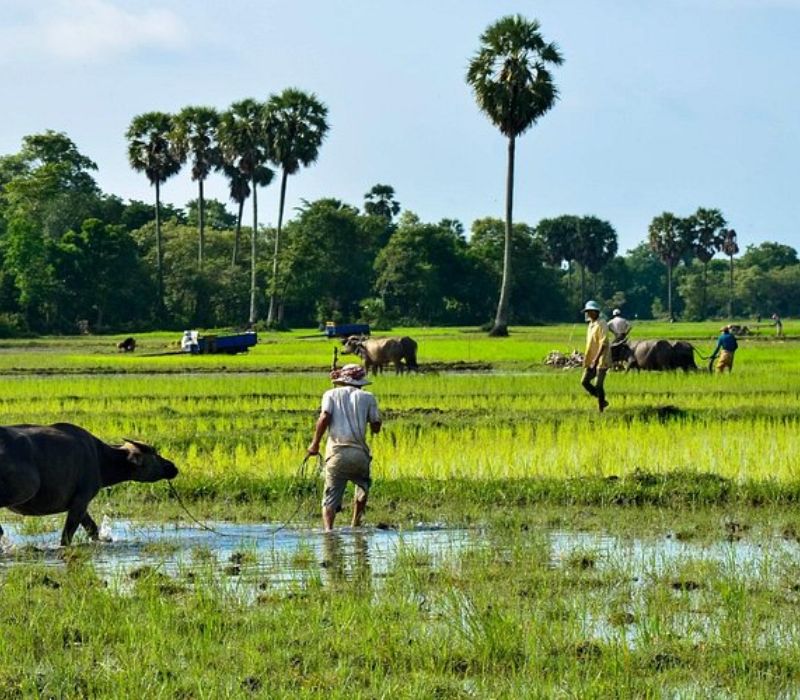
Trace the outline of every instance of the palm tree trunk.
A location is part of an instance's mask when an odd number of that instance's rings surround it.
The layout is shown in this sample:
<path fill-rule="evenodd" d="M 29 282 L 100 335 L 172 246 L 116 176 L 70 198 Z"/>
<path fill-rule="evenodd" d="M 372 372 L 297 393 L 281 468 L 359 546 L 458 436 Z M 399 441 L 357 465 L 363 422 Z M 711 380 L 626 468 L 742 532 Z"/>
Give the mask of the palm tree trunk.
<path fill-rule="evenodd" d="M 199 230 L 198 253 L 198 269 L 202 272 L 204 253 L 204 235 L 205 221 L 204 198 L 204 184 L 202 179 L 198 180 L 199 196 L 198 200 L 199 210 Z"/>
<path fill-rule="evenodd" d="M 585 267 L 581 262 L 580 267 L 580 284 L 581 304 L 585 303 L 586 299 L 586 294 L 585 289 L 586 285 L 585 280 Z"/>
<path fill-rule="evenodd" d="M 668 262 L 667 265 L 667 271 L 668 293 L 668 316 L 670 321 L 673 321 L 672 300 L 672 264 Z"/>
<path fill-rule="evenodd" d="M 251 278 L 250 301 L 249 323 L 251 327 L 255 324 L 257 316 L 256 311 L 256 259 L 257 247 L 256 243 L 257 229 L 257 191 L 255 177 L 253 175 L 252 182 L 253 212 L 253 229 L 251 235 Z"/>
<path fill-rule="evenodd" d="M 288 174 L 284 167 L 282 175 L 281 187 L 279 203 L 279 211 L 274 248 L 272 272 L 272 277 L 270 287 L 270 301 L 267 320 L 267 326 L 272 327 L 276 314 L 276 298 L 278 287 L 278 279 L 277 281 L 278 270 L 279 248 L 282 223 Z"/>
<path fill-rule="evenodd" d="M 729 320 L 733 321 L 734 294 L 734 267 L 733 254 L 730 257 L 730 286 L 729 305 L 728 312 Z"/>
<path fill-rule="evenodd" d="M 701 320 L 706 320 L 707 300 L 707 268 L 708 264 L 707 262 L 703 264 L 703 288 L 702 299 L 701 316 Z"/>
<path fill-rule="evenodd" d="M 161 229 L 160 218 L 160 183 L 156 179 L 155 186 L 156 195 L 155 216 L 156 239 L 157 275 L 157 288 L 159 312 L 163 311 L 164 304 L 163 289 L 162 251 Z"/>
<path fill-rule="evenodd" d="M 235 234 L 232 258 L 232 269 L 236 266 L 238 262 L 240 240 L 242 220 L 243 219 L 244 199 L 240 199 L 238 203 L 238 213 Z"/>
<path fill-rule="evenodd" d="M 504 249 L 503 268 L 500 297 L 494 325 L 490 332 L 490 336 L 499 337 L 508 336 L 508 314 L 510 298 L 511 276 L 511 247 L 514 179 L 515 137 L 509 137 L 506 194 L 506 221 L 504 243 Z"/>

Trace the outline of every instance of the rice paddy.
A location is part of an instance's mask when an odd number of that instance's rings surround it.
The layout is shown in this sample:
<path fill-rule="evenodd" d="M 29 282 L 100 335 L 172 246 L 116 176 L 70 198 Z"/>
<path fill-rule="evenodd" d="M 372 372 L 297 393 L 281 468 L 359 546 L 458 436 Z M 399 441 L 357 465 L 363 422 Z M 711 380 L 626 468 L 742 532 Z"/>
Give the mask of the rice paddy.
<path fill-rule="evenodd" d="M 141 336 L 136 355 L 116 354 L 114 337 L 4 341 L 0 349 L 0 424 L 73 421 L 112 443 L 126 436 L 153 443 L 182 470 L 174 485 L 197 516 L 239 533 L 225 545 L 180 534 L 193 525 L 163 484 L 118 486 L 100 494 L 91 510 L 117 528 L 114 544 L 53 549 L 62 517 L 24 519 L 0 510 L 15 551 L 0 555 L 0 697 L 734 697 L 796 697 L 800 691 L 798 538 L 800 381 L 798 328 L 785 324 L 788 340 L 778 342 L 767 330 L 741 340 L 733 375 L 611 372 L 606 383 L 610 407 L 603 415 L 579 386 L 579 371 L 552 370 L 541 363 L 548 351 L 582 348 L 582 325 L 521 329 L 504 341 L 459 329 L 400 330 L 419 340 L 420 375 L 379 374 L 371 387 L 382 409 L 385 428 L 373 441 L 375 485 L 364 531 L 346 530 L 331 539 L 318 532 L 318 481 L 296 478 L 327 381 L 333 343 L 303 332 L 267 336 L 249 356 L 163 356 L 178 333 Z M 718 330 L 713 324 L 641 324 L 636 337 L 689 338 L 707 355 Z M 137 569 L 106 567 L 106 557 L 132 549 L 145 558 Z M 267 535 L 279 527 L 292 549 L 260 548 L 252 533 Z M 162 524 L 163 536 L 143 536 L 153 522 Z M 457 546 L 441 547 L 442 532 L 450 532 Z"/>

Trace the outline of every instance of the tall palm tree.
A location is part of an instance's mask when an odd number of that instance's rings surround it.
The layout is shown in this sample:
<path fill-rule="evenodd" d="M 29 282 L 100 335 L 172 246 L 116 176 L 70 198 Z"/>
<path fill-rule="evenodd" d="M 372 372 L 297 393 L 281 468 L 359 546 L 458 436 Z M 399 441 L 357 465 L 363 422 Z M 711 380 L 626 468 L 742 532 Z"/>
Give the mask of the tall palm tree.
<path fill-rule="evenodd" d="M 667 271 L 668 311 L 670 321 L 674 320 L 672 301 L 672 274 L 673 270 L 691 245 L 691 231 L 686 220 L 680 218 L 669 212 L 665 212 L 654 218 L 649 227 L 649 244 L 651 248 L 661 259 L 666 264 Z"/>
<path fill-rule="evenodd" d="M 186 107 L 177 114 L 174 120 L 173 142 L 177 157 L 183 162 L 191 157 L 191 178 L 198 183 L 198 211 L 199 215 L 198 230 L 198 268 L 202 271 L 204 254 L 205 234 L 205 215 L 204 182 L 212 170 L 221 167 L 221 156 L 216 133 L 219 122 L 219 114 L 211 107 Z"/>
<path fill-rule="evenodd" d="M 239 248 L 244 205 L 250 194 L 249 178 L 243 174 L 237 165 L 224 162 L 222 169 L 223 173 L 228 180 L 229 190 L 229 196 L 232 201 L 237 204 L 238 210 L 231 264 L 232 268 L 236 266 L 238 262 Z"/>
<path fill-rule="evenodd" d="M 252 99 L 246 99 L 235 103 L 221 116 L 218 131 L 219 144 L 226 162 L 239 170 L 248 181 L 253 203 L 253 226 L 251 236 L 251 280 L 249 322 L 252 326 L 257 319 L 256 292 L 257 232 L 258 228 L 257 188 L 260 183 L 271 181 L 272 173 L 265 165 L 267 161 L 268 147 L 263 105 Z M 269 171 L 268 177 L 264 173 L 259 180 L 259 169 Z"/>
<path fill-rule="evenodd" d="M 556 44 L 545 42 L 539 31 L 539 22 L 517 15 L 504 17 L 486 29 L 481 36 L 481 47 L 470 62 L 466 78 L 467 82 L 472 88 L 479 107 L 508 140 L 508 157 L 506 183 L 506 221 L 501 289 L 496 317 L 490 335 L 506 337 L 511 284 L 511 247 L 515 148 L 516 140 L 554 106 L 558 94 L 550 72 L 550 67 L 562 64 L 563 58 Z"/>
<path fill-rule="evenodd" d="M 365 202 L 364 207 L 366 214 L 383 217 L 391 223 L 392 219 L 401 211 L 401 204 L 395 200 L 395 189 L 391 185 L 375 184 L 364 196 Z"/>
<path fill-rule="evenodd" d="M 703 265 L 703 287 L 701 313 L 702 319 L 706 318 L 707 298 L 707 274 L 708 264 L 715 254 L 721 250 L 724 239 L 726 221 L 719 209 L 711 209 L 699 208 L 689 219 L 689 224 L 692 230 L 694 253 Z"/>
<path fill-rule="evenodd" d="M 172 115 L 161 112 L 149 112 L 134 117 L 126 133 L 129 163 L 133 169 L 145 173 L 151 185 L 155 186 L 156 200 L 155 213 L 158 304 L 163 307 L 163 274 L 162 263 L 163 259 L 160 217 L 160 185 L 170 177 L 178 173 L 182 163 L 176 155 L 171 139 L 174 124 Z"/>
<path fill-rule="evenodd" d="M 737 235 L 736 231 L 732 229 L 727 229 L 723 234 L 722 252 L 729 256 L 730 264 L 730 289 L 728 311 L 728 315 L 731 320 L 733 319 L 734 299 L 734 256 L 739 253 L 739 247 L 737 241 Z"/>
<path fill-rule="evenodd" d="M 266 105 L 267 124 L 270 150 L 269 157 L 271 162 L 282 169 L 278 219 L 274 245 L 272 276 L 270 283 L 270 298 L 267 325 L 271 326 L 276 319 L 277 310 L 278 274 L 278 264 L 283 214 L 288 176 L 296 173 L 302 165 L 306 167 L 316 161 L 320 147 L 328 130 L 327 115 L 327 107 L 314 95 L 290 88 L 277 95 L 272 95 Z"/>
<path fill-rule="evenodd" d="M 237 204 L 238 210 L 231 264 L 234 268 L 238 262 L 240 239 L 244 205 L 251 193 L 250 178 L 242 173 L 238 166 L 223 162 L 222 170 L 228 180 L 230 199 Z M 254 172 L 256 185 L 262 187 L 269 185 L 273 176 L 273 171 L 265 166 L 261 166 Z"/>

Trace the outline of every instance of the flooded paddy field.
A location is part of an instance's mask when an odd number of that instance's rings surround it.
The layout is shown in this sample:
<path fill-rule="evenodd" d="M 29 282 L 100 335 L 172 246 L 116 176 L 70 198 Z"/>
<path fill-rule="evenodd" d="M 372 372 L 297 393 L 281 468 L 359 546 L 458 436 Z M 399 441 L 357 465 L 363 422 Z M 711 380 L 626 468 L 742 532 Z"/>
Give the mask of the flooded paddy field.
<path fill-rule="evenodd" d="M 24 665 L 4 665 L 0 671 L 0 696 L 101 695 L 165 692 L 183 697 L 224 696 L 244 697 L 345 696 L 345 689 L 361 688 L 368 696 L 427 697 L 559 697 L 566 684 L 580 696 L 725 697 L 793 697 L 800 689 L 800 544 L 794 536 L 769 532 L 766 518 L 753 524 L 720 518 L 720 512 L 694 512 L 675 531 L 655 522 L 656 509 L 624 513 L 629 520 L 642 522 L 646 534 L 632 537 L 630 523 L 615 528 L 613 512 L 594 511 L 590 520 L 609 524 L 608 530 L 569 530 L 517 518 L 466 528 L 421 524 L 411 529 L 343 528 L 331 535 L 310 527 L 263 523 L 208 522 L 214 533 L 187 524 L 116 520 L 104 522 L 103 533 L 112 541 L 56 548 L 57 528 L 31 533 L 10 526 L 0 563 L 0 623 L 6 632 L 0 644 L 4 659 L 15 653 Z"/>

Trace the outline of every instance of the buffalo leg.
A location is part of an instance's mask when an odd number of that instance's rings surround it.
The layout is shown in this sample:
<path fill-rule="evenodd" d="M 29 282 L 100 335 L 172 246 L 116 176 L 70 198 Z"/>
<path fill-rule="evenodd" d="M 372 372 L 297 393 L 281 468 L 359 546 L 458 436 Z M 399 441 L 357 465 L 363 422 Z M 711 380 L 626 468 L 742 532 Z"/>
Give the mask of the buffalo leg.
<path fill-rule="evenodd" d="M 68 546 L 71 542 L 74 535 L 78 527 L 84 520 L 87 514 L 88 501 L 80 500 L 72 504 L 68 511 L 64 528 L 62 532 L 61 541 L 61 546 Z"/>
<path fill-rule="evenodd" d="M 80 523 L 89 536 L 91 540 L 99 541 L 99 529 L 96 523 L 87 511 L 81 520 Z"/>

